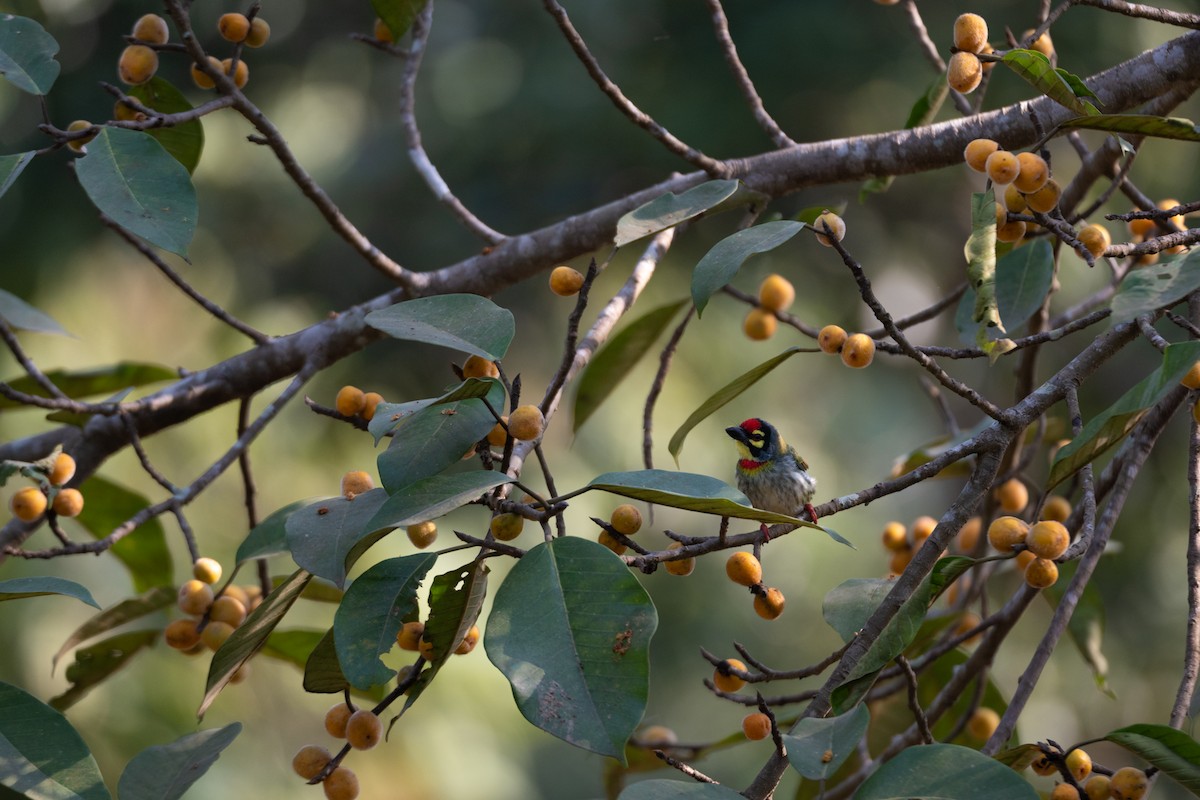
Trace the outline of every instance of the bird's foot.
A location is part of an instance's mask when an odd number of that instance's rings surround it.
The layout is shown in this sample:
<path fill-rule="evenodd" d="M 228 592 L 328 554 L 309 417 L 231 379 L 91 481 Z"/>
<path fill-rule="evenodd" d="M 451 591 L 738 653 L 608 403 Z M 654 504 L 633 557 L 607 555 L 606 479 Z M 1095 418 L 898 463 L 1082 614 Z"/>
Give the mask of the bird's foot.
<path fill-rule="evenodd" d="M 804 509 L 813 524 L 818 524 L 818 517 L 814 508 L 810 503 L 804 503 Z"/>
<path fill-rule="evenodd" d="M 770 542 L 769 526 L 765 523 L 760 523 L 760 530 L 762 534 L 764 544 Z"/>

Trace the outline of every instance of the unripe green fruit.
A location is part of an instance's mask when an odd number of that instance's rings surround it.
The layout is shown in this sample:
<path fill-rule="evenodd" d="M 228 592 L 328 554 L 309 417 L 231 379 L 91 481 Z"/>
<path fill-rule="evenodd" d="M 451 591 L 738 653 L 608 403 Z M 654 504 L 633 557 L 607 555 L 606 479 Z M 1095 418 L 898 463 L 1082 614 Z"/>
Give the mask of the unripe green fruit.
<path fill-rule="evenodd" d="M 740 585 L 748 587 L 760 583 L 762 579 L 762 568 L 760 563 L 754 555 L 748 552 L 741 551 L 733 554 L 728 558 L 726 565 L 726 572 L 729 579 Z"/>
<path fill-rule="evenodd" d="M 769 716 L 760 712 L 756 712 L 748 715 L 742 720 L 742 729 L 747 739 L 754 741 L 765 739 L 771 734 L 771 721 Z"/>
<path fill-rule="evenodd" d="M 299 750 L 293 758 L 292 765 L 296 774 L 306 780 L 310 780 L 320 773 L 332 758 L 328 750 L 323 747 L 312 745 L 306 745 Z"/>
<path fill-rule="evenodd" d="M 351 714 L 346 723 L 345 737 L 349 745 L 356 749 L 363 750 L 370 749 L 377 745 L 382 737 L 383 729 L 382 723 L 378 716 L 368 709 L 361 709 Z"/>

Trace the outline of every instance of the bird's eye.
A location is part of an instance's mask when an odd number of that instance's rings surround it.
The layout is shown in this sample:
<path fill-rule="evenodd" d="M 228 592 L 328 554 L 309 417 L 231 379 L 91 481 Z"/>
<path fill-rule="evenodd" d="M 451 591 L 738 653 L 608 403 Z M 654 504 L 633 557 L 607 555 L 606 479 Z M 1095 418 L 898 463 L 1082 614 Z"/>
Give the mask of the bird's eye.
<path fill-rule="evenodd" d="M 762 445 L 765 441 L 761 433 L 756 433 L 751 435 L 749 439 L 749 443 L 754 446 L 758 447 Z"/>

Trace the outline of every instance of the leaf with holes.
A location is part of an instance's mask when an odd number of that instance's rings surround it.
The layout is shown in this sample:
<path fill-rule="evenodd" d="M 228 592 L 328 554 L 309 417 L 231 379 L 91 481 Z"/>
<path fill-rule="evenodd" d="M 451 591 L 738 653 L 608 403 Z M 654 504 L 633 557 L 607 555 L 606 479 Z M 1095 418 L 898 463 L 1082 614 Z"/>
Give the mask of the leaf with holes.
<path fill-rule="evenodd" d="M 148 129 L 147 133 L 156 139 L 170 155 L 174 158 L 191 174 L 199 163 L 204 143 L 204 132 L 199 118 L 178 125 Z M 127 93 L 147 107 L 163 114 L 173 114 L 189 111 L 193 108 L 181 91 L 167 80 L 156 75 L 146 83 L 130 87 Z"/>
<path fill-rule="evenodd" d="M 1194 250 L 1184 257 L 1159 263 L 1134 270 L 1130 270 L 1122 281 L 1111 301 L 1111 324 L 1115 325 L 1134 319 L 1142 314 L 1170 307 L 1180 302 L 1200 286 L 1200 251 Z"/>
<path fill-rule="evenodd" d="M 5 710 L 0 716 L 0 762 L 6 766 L 0 775 L 0 790 L 6 789 L 26 798 L 53 798 L 64 800 L 112 800 L 98 767 L 86 744 L 64 715 L 18 687 L 0 681 L 0 707 Z"/>
<path fill-rule="evenodd" d="M 242 730 L 241 722 L 234 722 L 222 728 L 206 730 L 186 735 L 167 745 L 157 745 L 146 748 L 131 759 L 121 776 L 118 785 L 119 800 L 178 800 L 215 763 L 221 752 L 230 745 Z"/>
<path fill-rule="evenodd" d="M 82 699 L 91 689 L 105 680 L 121 668 L 140 651 L 154 643 L 162 631 L 154 629 L 134 631 L 116 635 L 84 648 L 75 651 L 74 660 L 65 670 L 65 676 L 72 684 L 66 692 L 50 700 L 50 705 L 61 711 Z"/>
<path fill-rule="evenodd" d="M 176 602 L 177 594 L 174 587 L 156 587 L 137 597 L 128 599 L 108 608 L 93 616 L 71 634 L 52 658 L 52 672 L 61 657 L 72 648 L 82 642 L 172 605 Z"/>
<path fill-rule="evenodd" d="M 150 135 L 132 130 L 101 127 L 95 138 L 87 144 L 88 154 L 75 161 L 77 178 L 92 202 L 102 212 L 124 228 L 154 245 L 185 258 L 196 227 L 198 210 L 195 192 L 187 170 Z"/>
<path fill-rule="evenodd" d="M 53 57 L 59 50 L 59 44 L 40 24 L 31 19 L 10 14 L 0 13 L 0 72 L 8 81 L 21 90 L 34 95 L 45 95 L 51 88 L 60 72 L 61 66 Z"/>
<path fill-rule="evenodd" d="M 517 562 L 496 594 L 484 642 L 490 660 L 507 676 L 522 714 L 536 726 L 576 746 L 624 762 L 624 744 L 643 716 L 648 692 L 649 644 L 657 625 L 657 613 L 648 595 L 624 563 L 600 544 L 575 537 L 564 537 L 536 546 Z"/>
<path fill-rule="evenodd" d="M 503 357 L 515 333 L 515 322 L 511 312 L 480 296 L 468 294 L 444 294 L 405 301 L 367 314 L 365 319 L 367 324 L 394 338 L 422 342 L 441 346 L 495 360 Z"/>
<path fill-rule="evenodd" d="M 717 180 L 704 183 L 678 194 L 669 192 L 623 215 L 617 222 L 614 246 L 619 247 L 641 238 L 661 231 L 698 216 L 725 201 L 737 191 L 739 184 L 738 180 Z"/>
<path fill-rule="evenodd" d="M 805 227 L 803 223 L 789 220 L 780 220 L 761 224 L 735 233 L 719 242 L 702 257 L 693 272 L 691 293 L 698 316 L 702 313 L 712 295 L 719 291 L 732 280 L 744 262 L 753 255 L 769 252 L 790 240 Z"/>
<path fill-rule="evenodd" d="M 331 581 L 341 589 L 345 586 L 349 555 L 358 543 L 383 526 L 374 526 L 370 521 L 385 504 L 389 497 L 384 489 L 378 488 L 356 496 L 351 500 L 339 497 L 318 501 L 293 512 L 287 518 L 285 523 L 287 544 L 296 563 L 311 573 Z"/>

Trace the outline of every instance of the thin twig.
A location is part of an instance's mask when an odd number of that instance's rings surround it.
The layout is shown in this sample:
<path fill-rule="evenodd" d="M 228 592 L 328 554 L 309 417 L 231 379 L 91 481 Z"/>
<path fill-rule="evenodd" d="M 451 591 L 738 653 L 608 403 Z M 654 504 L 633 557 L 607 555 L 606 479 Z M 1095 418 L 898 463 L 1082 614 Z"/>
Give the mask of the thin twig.
<path fill-rule="evenodd" d="M 659 749 L 654 749 L 653 754 L 665 763 L 681 772 L 685 775 L 700 783 L 717 784 L 718 782 L 699 771 L 693 767 L 679 760 Z"/>
<path fill-rule="evenodd" d="M 922 743 L 927 744 L 935 743 L 930 729 L 929 722 L 920 706 L 917 695 L 918 687 L 917 677 L 908 660 L 902 654 L 894 659 L 901 668 L 905 677 L 908 690 L 908 705 L 916 720 L 921 736 Z"/>
<path fill-rule="evenodd" d="M 658 369 L 647 395 L 643 413 L 643 462 L 646 469 L 653 469 L 652 451 L 653 447 L 653 416 L 654 408 L 660 395 L 675 352 L 687 327 L 695 312 L 695 305 L 689 305 L 685 316 L 677 326 L 660 354 Z"/>
<path fill-rule="evenodd" d="M 0 335 L 11 352 L 28 375 L 51 397 L 61 400 L 68 400 L 68 396 L 46 376 L 26 354 L 13 330 L 4 318 L 0 318 Z"/>
<path fill-rule="evenodd" d="M 1090 6 L 1132 17 L 1146 19 L 1165 24 L 1192 29 L 1200 29 L 1200 15 L 1177 12 L 1162 8 L 1126 2 L 1122 0 L 1071 0 L 1076 5 Z"/>

